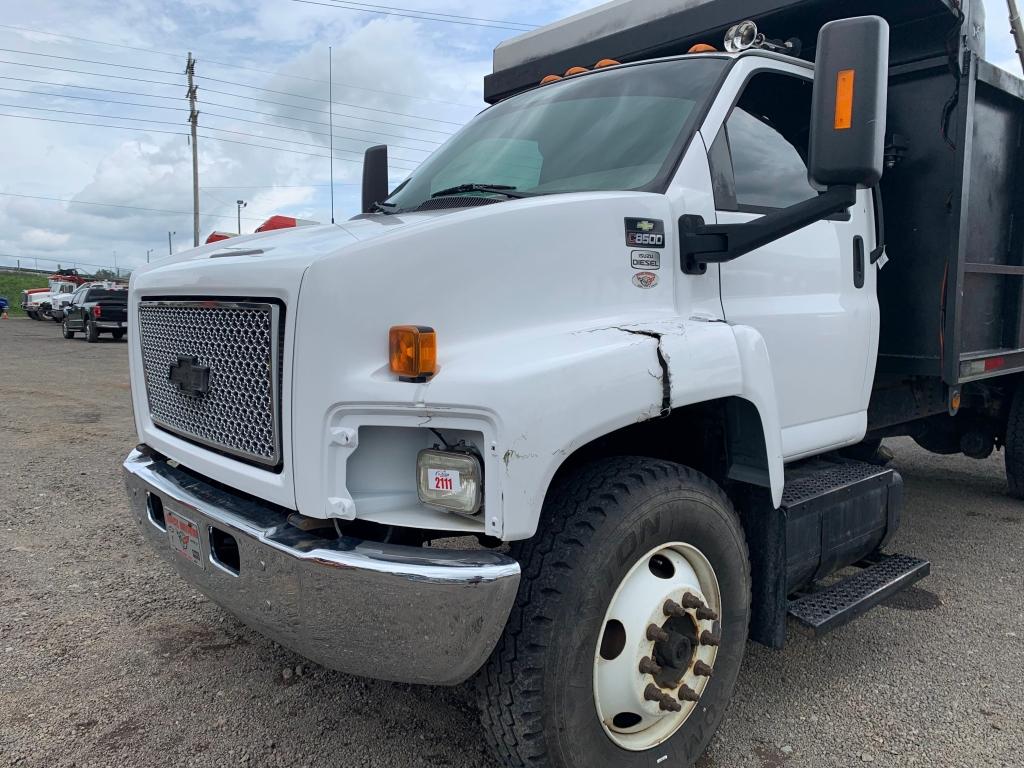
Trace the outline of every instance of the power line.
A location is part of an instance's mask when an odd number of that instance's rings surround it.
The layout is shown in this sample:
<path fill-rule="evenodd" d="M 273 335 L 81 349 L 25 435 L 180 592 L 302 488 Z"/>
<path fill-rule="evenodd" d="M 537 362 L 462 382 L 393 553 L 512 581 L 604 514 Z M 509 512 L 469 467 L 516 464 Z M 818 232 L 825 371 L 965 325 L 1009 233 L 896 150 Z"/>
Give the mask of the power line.
<path fill-rule="evenodd" d="M 202 114 L 207 117 L 214 117 L 263 126 L 323 136 L 331 136 L 331 133 L 311 130 L 303 127 L 298 127 L 275 125 L 263 121 L 251 120 L 204 110 Z M 371 145 L 379 142 L 374 139 L 359 138 L 335 133 L 333 137 Z M 429 153 L 433 150 L 399 144 L 389 144 L 389 147 L 405 149 L 425 153 Z"/>
<path fill-rule="evenodd" d="M 0 24 L 0 28 L 36 33 L 56 38 L 61 38 L 116 48 L 170 57 L 180 59 L 183 54 L 131 46 L 86 38 L 60 33 L 12 25 Z M 204 58 L 202 63 L 221 67 L 253 72 L 291 79 L 327 84 L 326 80 L 291 74 Z M 347 88 L 375 93 L 398 96 L 423 101 L 477 109 L 479 105 L 435 99 L 411 94 L 369 88 L 339 81 L 336 85 Z"/>
<path fill-rule="evenodd" d="M 343 102 L 333 101 L 320 97 L 308 96 L 291 92 L 279 91 L 210 77 L 203 75 L 196 75 L 199 79 L 217 83 L 250 89 L 273 94 L 305 99 L 326 104 L 330 103 L 339 106 L 344 106 L 392 115 L 417 119 L 460 127 L 464 124 L 463 122 L 443 120 L 426 116 L 382 109 Z M 239 98 L 249 98 L 241 95 L 234 94 Z"/>
<path fill-rule="evenodd" d="M 106 73 L 86 72 L 79 70 L 60 68 L 50 66 L 0 60 L 0 64 L 3 64 L 62 72 L 105 78 L 112 78 L 144 83 L 161 85 L 172 87 L 184 87 L 184 83 L 169 83 L 161 81 L 155 81 Z"/>
<path fill-rule="evenodd" d="M 71 121 L 52 118 L 48 118 L 36 116 L 16 115 L 8 113 L 0 113 L 0 117 L 6 117 L 18 119 L 32 120 L 59 123 L 95 127 L 101 127 L 143 132 L 148 133 L 157 133 L 169 135 L 188 136 L 189 134 L 181 132 L 175 132 L 157 129 L 141 128 L 135 128 L 131 126 L 125 126 L 89 123 L 78 121 Z"/>
<path fill-rule="evenodd" d="M 121 104 L 125 106 L 142 106 L 147 109 L 154 110 L 173 110 L 178 111 L 183 110 L 182 106 L 165 106 L 162 104 L 141 104 L 136 101 L 120 101 L 110 98 L 96 98 L 92 96 L 77 96 L 71 93 L 49 93 L 45 91 L 29 91 L 18 88 L 5 88 L 0 85 L 0 91 L 10 91 L 14 93 L 27 93 L 34 96 L 51 96 L 54 98 L 76 98 L 85 101 L 91 101 L 95 103 L 108 104 Z"/>
<path fill-rule="evenodd" d="M 6 77 L 3 79 L 65 89 L 68 88 L 180 102 L 180 97 L 175 97 L 70 84 L 54 83 L 23 78 Z M 41 92 L 8 88 L 0 89 L 21 93 L 51 96 L 55 98 L 70 98 L 91 101 L 98 103 L 111 103 L 168 110 L 179 110 L 185 107 L 170 107 L 159 105 L 139 104 L 92 97 L 78 96 L 71 94 Z M 204 104 L 283 120 L 322 126 L 329 126 L 328 122 L 311 120 L 250 109 L 217 102 L 204 101 Z M 343 125 L 347 130 L 363 132 L 378 137 L 398 138 L 438 146 L 440 142 L 429 139 L 390 133 L 353 126 Z M 394 125 L 395 127 L 403 128 L 408 126 Z M 288 128 L 288 126 L 276 126 L 275 127 Z M 388 123 L 380 123 L 384 125 L 393 125 Z M 212 115 L 217 113 L 205 112 Z"/>
<path fill-rule="evenodd" d="M 323 121 L 316 121 L 285 115 L 281 115 L 225 104 L 218 102 L 204 101 L 203 105 L 215 106 L 269 117 L 281 120 L 286 120 L 329 127 L 330 123 Z M 359 131 L 365 133 L 370 133 L 375 136 L 384 137 L 399 138 L 438 146 L 442 142 L 406 135 L 393 134 L 351 126 L 340 126 L 350 130 Z M 208 112 L 204 114 L 213 114 Z"/>
<path fill-rule="evenodd" d="M 102 124 L 65 120 L 35 116 L 18 115 L 7 113 L 0 113 L 0 117 L 57 123 L 91 127 L 97 127 L 146 133 L 153 133 L 189 137 L 188 133 L 148 128 L 138 128 L 130 126 Z M 199 137 L 217 141 L 295 154 L 324 159 L 329 159 L 329 156 L 284 148 L 257 144 L 207 135 L 200 135 Z M 361 164 L 362 161 L 345 158 L 338 158 L 340 161 Z M 408 172 L 412 169 L 395 167 L 391 169 L 402 172 Z"/>
<path fill-rule="evenodd" d="M 180 125 L 179 122 L 166 121 L 144 118 L 127 117 L 42 107 L 37 107 L 14 104 L 0 103 L 0 107 L 31 110 L 98 118 L 150 123 L 160 125 Z M 284 139 L 247 132 L 237 131 L 204 125 L 204 130 L 210 130 L 264 140 L 278 141 L 306 147 L 322 148 L 321 144 L 313 144 L 290 139 Z M 398 157 L 394 158 L 399 161 L 418 163 L 419 161 Z M 360 153 L 349 150 L 339 149 L 338 152 L 343 152 L 359 155 Z M 413 170 L 396 164 L 395 168 L 401 170 Z"/>
<path fill-rule="evenodd" d="M 66 203 L 134 210 L 138 211 L 191 216 L 193 211 L 180 211 L 165 209 L 158 209 L 120 204 L 116 204 L 82 200 L 58 198 L 54 197 L 5 192 L 0 192 L 1 196 L 41 200 Z M 225 218 L 236 219 L 236 214 L 225 215 L 205 213 L 199 215 L 216 218 Z M 242 216 L 243 220 L 254 221 L 263 221 L 263 219 Z"/>
<path fill-rule="evenodd" d="M 323 145 L 298 141 L 290 139 L 283 139 L 262 135 L 213 127 L 208 125 L 201 126 L 205 130 L 210 130 L 264 140 L 278 141 L 295 145 L 323 149 Z M 337 149 L 334 152 L 344 152 L 350 154 L 354 154 L 362 157 L 362 153 L 356 152 L 351 150 Z M 396 158 L 394 160 L 418 164 L 418 161 L 406 158 Z M 401 166 L 395 166 L 396 169 L 405 170 L 413 170 L 410 168 L 405 168 Z"/>
<path fill-rule="evenodd" d="M 4 75 L 3 79 L 9 81 L 13 81 L 43 85 L 61 88 L 72 88 L 76 89 L 112 93 L 123 95 L 138 96 L 147 98 L 167 100 L 180 102 L 182 98 L 175 96 L 168 96 L 127 91 L 66 83 L 52 83 L 48 81 L 41 81 L 30 79 L 13 77 Z"/>
<path fill-rule="evenodd" d="M 58 59 L 80 63 L 94 64 L 111 67 L 126 69 L 131 69 L 148 72 L 173 75 L 179 75 L 179 72 L 149 68 L 135 65 L 127 65 L 94 60 L 77 58 L 47 53 L 41 53 L 14 49 L 0 48 L 0 52 L 11 53 Z"/>
<path fill-rule="evenodd" d="M 156 120 L 141 118 L 117 116 L 52 108 L 28 106 L 29 105 L 0 103 L 0 107 L 20 109 L 25 109 L 80 116 L 85 116 L 106 119 L 124 120 L 136 122 L 144 122 L 162 125 L 180 125 L 180 122 Z"/>
<path fill-rule="evenodd" d="M 242 95 L 206 88 L 202 92 L 216 94 L 244 100 L 271 104 L 288 108 L 313 112 L 319 114 L 322 110 L 281 102 Z M 432 133 L 448 136 L 452 135 L 454 132 L 377 120 L 359 115 L 343 114 L 341 116 L 387 126 Z M 236 108 L 229 105 L 220 105 L 230 108 Z"/>
<path fill-rule="evenodd" d="M 512 20 L 497 20 L 418 9 L 411 9 L 360 2 L 353 0 L 330 0 L 345 5 L 367 7 L 375 10 L 380 9 L 417 13 L 468 21 L 474 21 L 498 24 L 505 24 L 524 27 L 526 31 L 538 28 L 537 26 Z"/>
<path fill-rule="evenodd" d="M 58 59 L 68 61 L 144 71 L 163 74 L 178 75 L 178 72 L 137 66 L 117 64 L 95 60 L 4 48 L 0 47 L 0 52 L 11 53 Z M 328 99 L 300 94 L 287 91 L 282 91 L 196 74 L 198 78 L 212 82 L 260 91 L 272 94 L 304 99 L 317 102 L 328 103 Z M 386 114 L 457 126 L 462 126 L 461 122 L 444 120 L 424 115 L 419 115 L 383 109 L 344 102 L 333 102 L 333 104 Z M 43 66 L 41 65 L 28 65 L 17 62 L 2 62 L 25 66 Z M 99 73 L 82 73 L 100 76 L 105 76 Z"/>
<path fill-rule="evenodd" d="M 531 30 L 521 27 L 510 26 L 504 23 L 486 24 L 479 22 L 440 18 L 422 15 L 414 15 L 395 11 L 381 10 L 381 6 L 374 8 L 362 8 L 339 4 L 335 2 L 328 3 L 311 0 L 292 0 L 296 2 L 322 6 L 336 9 L 387 16 L 390 16 L 475 27 L 479 28 L 520 32 L 526 32 Z"/>

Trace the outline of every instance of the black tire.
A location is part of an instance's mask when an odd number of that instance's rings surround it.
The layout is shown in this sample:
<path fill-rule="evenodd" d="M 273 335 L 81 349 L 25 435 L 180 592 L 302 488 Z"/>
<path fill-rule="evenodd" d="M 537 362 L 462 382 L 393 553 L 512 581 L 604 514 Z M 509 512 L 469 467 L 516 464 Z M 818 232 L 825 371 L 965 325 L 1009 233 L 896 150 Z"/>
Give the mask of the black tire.
<path fill-rule="evenodd" d="M 112 336 L 115 341 L 120 341 L 124 336 L 126 332 L 122 329 L 112 331 Z"/>
<path fill-rule="evenodd" d="M 69 329 L 66 319 L 62 322 L 62 334 L 64 339 L 73 339 L 75 336 L 75 332 Z"/>
<path fill-rule="evenodd" d="M 1019 499 L 1024 499 L 1024 386 L 1018 386 L 1014 396 L 1007 424 L 1004 455 L 1009 494 L 1013 497 Z"/>
<path fill-rule="evenodd" d="M 99 331 L 95 325 L 90 319 L 86 319 L 84 328 L 86 340 L 89 343 L 96 343 L 99 338 Z"/>
<path fill-rule="evenodd" d="M 27 311 L 26 313 L 29 318 L 34 320 L 38 320 L 37 313 L 34 311 Z"/>
<path fill-rule="evenodd" d="M 638 458 L 619 458 L 597 461 L 561 481 L 545 502 L 541 529 L 535 537 L 512 548 L 522 567 L 522 582 L 506 630 L 476 682 L 481 714 L 490 746 L 502 765 L 512 768 L 650 768 L 667 756 L 666 765 L 690 766 L 703 754 L 724 716 L 739 673 L 747 641 L 750 610 L 750 568 L 744 531 L 730 502 L 720 488 L 701 473 L 669 462 Z M 625 751 L 610 739 L 599 720 L 593 694 L 593 662 L 608 607 L 621 580 L 646 552 L 676 540 L 697 547 L 711 563 L 719 580 L 723 613 L 722 642 L 713 675 L 696 711 L 669 740 L 646 752 Z"/>

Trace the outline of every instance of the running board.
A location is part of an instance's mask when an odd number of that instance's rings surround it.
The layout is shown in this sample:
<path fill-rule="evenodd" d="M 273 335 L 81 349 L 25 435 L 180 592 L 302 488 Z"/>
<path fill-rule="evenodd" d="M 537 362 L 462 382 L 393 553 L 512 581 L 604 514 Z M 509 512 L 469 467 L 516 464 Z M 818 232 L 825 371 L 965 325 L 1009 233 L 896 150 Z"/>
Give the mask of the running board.
<path fill-rule="evenodd" d="M 848 623 L 902 590 L 909 587 L 929 575 L 931 566 L 928 561 L 904 555 L 896 554 L 882 557 L 865 565 L 860 571 L 816 592 L 799 596 L 788 602 L 788 614 L 817 637 Z"/>

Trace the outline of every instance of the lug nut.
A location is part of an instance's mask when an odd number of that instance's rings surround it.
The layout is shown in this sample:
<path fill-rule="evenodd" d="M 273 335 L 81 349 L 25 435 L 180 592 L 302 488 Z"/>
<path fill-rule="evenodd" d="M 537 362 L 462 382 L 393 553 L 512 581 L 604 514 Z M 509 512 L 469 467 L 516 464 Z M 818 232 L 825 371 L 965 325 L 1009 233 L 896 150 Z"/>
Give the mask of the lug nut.
<path fill-rule="evenodd" d="M 720 646 L 720 638 L 709 631 L 706 630 L 702 632 L 700 639 L 700 643 L 705 646 L 709 646 L 716 647 Z"/>
<path fill-rule="evenodd" d="M 648 640 L 656 642 L 667 642 L 670 638 L 669 634 L 663 629 L 654 624 L 652 624 L 648 627 L 646 635 Z"/>
<path fill-rule="evenodd" d="M 684 594 L 681 602 L 683 607 L 687 609 L 696 609 L 705 607 L 703 602 L 696 596 L 688 592 Z"/>
<path fill-rule="evenodd" d="M 662 671 L 662 667 L 655 662 L 651 657 L 644 657 L 641 661 L 639 667 L 640 673 L 644 674 L 659 675 Z"/>
<path fill-rule="evenodd" d="M 644 692 L 644 696 L 645 700 L 659 703 L 659 707 L 663 711 L 679 712 L 682 708 L 680 704 L 670 695 L 664 692 L 653 684 L 649 684 Z"/>
<path fill-rule="evenodd" d="M 666 616 L 673 617 L 685 617 L 687 613 L 685 608 L 679 604 L 669 599 L 664 605 L 663 610 Z"/>
<path fill-rule="evenodd" d="M 679 692 L 679 699 L 682 701 L 696 703 L 700 701 L 700 696 L 692 689 L 688 685 L 683 684 Z"/>
<path fill-rule="evenodd" d="M 696 609 L 696 618 L 701 621 L 717 621 L 719 617 L 717 613 L 711 609 L 706 607 L 700 607 Z"/>
<path fill-rule="evenodd" d="M 695 664 L 693 670 L 695 675 L 710 678 L 713 671 L 711 667 L 702 661 L 698 660 Z"/>

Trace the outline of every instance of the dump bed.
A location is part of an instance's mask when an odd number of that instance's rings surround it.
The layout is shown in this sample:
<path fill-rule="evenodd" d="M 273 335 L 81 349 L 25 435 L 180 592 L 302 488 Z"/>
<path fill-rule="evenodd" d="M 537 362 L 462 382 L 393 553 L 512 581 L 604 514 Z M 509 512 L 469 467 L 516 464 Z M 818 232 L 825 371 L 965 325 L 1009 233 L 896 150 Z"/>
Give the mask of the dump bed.
<path fill-rule="evenodd" d="M 818 31 L 828 20 L 874 13 L 888 19 L 892 29 L 887 158 L 891 164 L 881 184 L 889 260 L 878 279 L 882 319 L 879 366 L 880 375 L 936 377 L 950 385 L 1024 370 L 1024 173 L 1024 159 L 1020 150 L 1024 127 L 1024 82 L 984 61 L 984 6 L 977 0 L 865 0 L 619 0 L 503 43 L 495 50 L 495 72 L 486 79 L 485 96 L 492 102 L 534 86 L 543 76 L 607 58 L 628 61 L 683 54 L 698 42 L 721 46 L 727 27 L 751 17 L 770 38 L 802 40 L 802 58 L 813 61 Z"/>

